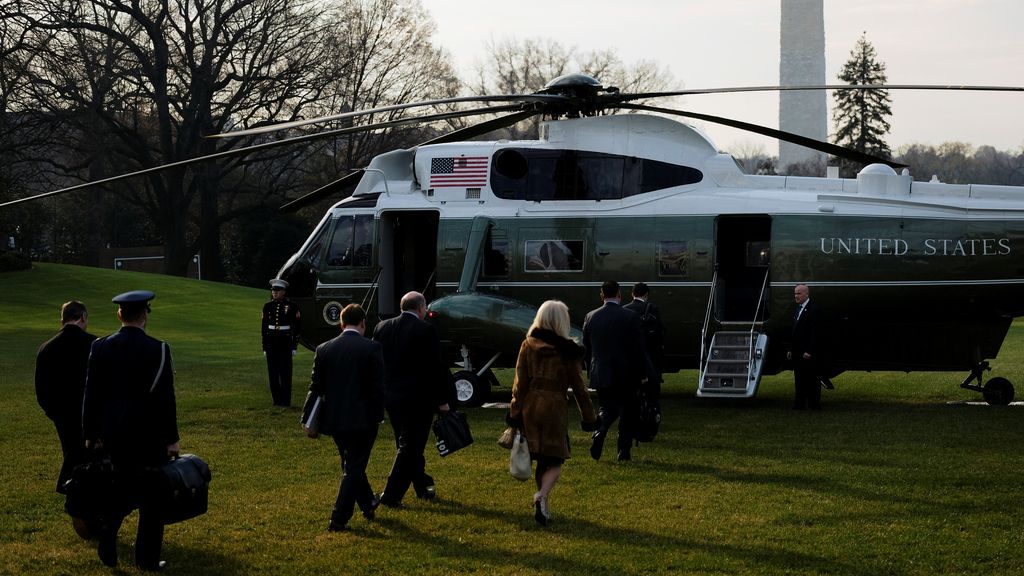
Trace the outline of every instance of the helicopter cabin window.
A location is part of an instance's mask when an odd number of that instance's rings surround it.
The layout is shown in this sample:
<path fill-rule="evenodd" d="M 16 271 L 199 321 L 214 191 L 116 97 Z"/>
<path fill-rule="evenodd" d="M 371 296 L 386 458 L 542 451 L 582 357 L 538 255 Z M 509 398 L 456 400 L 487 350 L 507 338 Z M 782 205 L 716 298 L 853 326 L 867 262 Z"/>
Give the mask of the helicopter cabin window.
<path fill-rule="evenodd" d="M 364 215 L 343 216 L 336 219 L 334 230 L 328 253 L 327 263 L 328 267 L 366 267 L 372 265 L 373 222 L 374 218 L 373 214 L 362 214 Z"/>
<path fill-rule="evenodd" d="M 492 165 L 491 184 L 495 194 L 505 199 L 540 201 L 619 199 L 655 190 L 699 182 L 704 177 L 700 171 L 689 167 L 651 160 L 596 152 L 571 150 L 541 150 L 509 148 L 499 151 Z"/>
<path fill-rule="evenodd" d="M 578 272 L 583 270 L 584 240 L 526 240 L 525 245 L 525 272 Z"/>
<path fill-rule="evenodd" d="M 506 239 L 496 239 L 488 234 L 483 263 L 483 268 L 481 274 L 484 277 L 507 277 L 509 274 L 511 259 L 510 242 Z"/>
<path fill-rule="evenodd" d="M 659 241 L 657 244 L 657 257 L 659 272 L 659 276 L 666 277 L 684 277 L 688 276 L 688 253 L 686 241 Z"/>

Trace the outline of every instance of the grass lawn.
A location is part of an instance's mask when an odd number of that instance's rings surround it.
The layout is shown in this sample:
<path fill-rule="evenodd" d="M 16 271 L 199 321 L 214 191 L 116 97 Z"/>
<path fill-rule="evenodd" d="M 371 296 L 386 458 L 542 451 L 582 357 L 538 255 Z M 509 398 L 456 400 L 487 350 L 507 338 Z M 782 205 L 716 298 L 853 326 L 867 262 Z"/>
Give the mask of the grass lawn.
<path fill-rule="evenodd" d="M 182 449 L 203 456 L 214 473 L 207 515 L 166 528 L 164 554 L 171 574 L 650 574 L 824 574 L 841 575 L 1024 574 L 1022 408 L 949 403 L 981 396 L 956 387 L 965 374 L 846 373 L 835 379 L 837 390 L 823 393 L 823 412 L 791 411 L 791 373 L 764 379 L 759 397 L 750 402 L 723 403 L 695 399 L 695 371 L 669 375 L 663 400 L 664 422 L 658 440 L 635 449 L 632 463 L 590 460 L 588 435 L 576 428 L 570 431 L 574 454 L 550 500 L 554 518 L 548 529 L 536 526 L 531 515 L 532 482 L 518 483 L 507 474 L 507 452 L 494 443 L 504 426 L 502 409 L 468 409 L 476 444 L 443 460 L 429 448 L 426 466 L 437 482 L 440 501 L 431 504 L 408 497 L 405 510 L 379 509 L 377 522 L 367 523 L 357 513 L 347 534 L 325 531 L 340 475 L 338 455 L 330 439 L 310 440 L 299 431 L 298 410 L 271 408 L 257 326 L 266 291 L 153 275 L 56 265 L 38 265 L 30 271 L 1 274 L 5 293 L 0 311 L 0 453 L 7 455 L 0 469 L 0 574 L 109 574 L 90 545 L 76 537 L 54 489 L 60 450 L 53 428 L 36 404 L 32 379 L 36 348 L 57 329 L 60 303 L 75 297 L 90 307 L 90 331 L 101 336 L 117 329 L 111 296 L 130 289 L 155 290 L 149 333 L 170 343 L 174 355 Z M 1024 325 L 1015 323 L 992 372 L 1015 381 L 1024 397 Z M 382 490 L 394 452 L 393 436 L 384 425 L 368 471 L 374 489 Z M 134 513 L 120 532 L 121 573 L 133 574 Z M 301 349 L 296 362 L 294 403 L 304 396 L 312 353 Z M 506 370 L 496 396 L 507 401 L 511 376 Z"/>

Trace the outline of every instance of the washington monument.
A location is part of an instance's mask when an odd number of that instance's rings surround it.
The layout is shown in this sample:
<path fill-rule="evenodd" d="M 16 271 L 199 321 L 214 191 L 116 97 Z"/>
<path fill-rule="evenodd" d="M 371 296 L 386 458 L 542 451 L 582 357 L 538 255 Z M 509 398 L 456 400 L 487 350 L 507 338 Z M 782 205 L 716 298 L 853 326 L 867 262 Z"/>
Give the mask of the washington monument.
<path fill-rule="evenodd" d="M 822 85 L 826 83 L 824 33 L 823 0 L 781 0 L 780 85 Z M 827 96 L 825 90 L 817 91 L 781 91 L 779 97 L 779 129 L 822 141 L 827 141 Z M 780 140 L 778 168 L 784 173 L 790 164 L 809 162 L 825 165 L 826 154 Z"/>

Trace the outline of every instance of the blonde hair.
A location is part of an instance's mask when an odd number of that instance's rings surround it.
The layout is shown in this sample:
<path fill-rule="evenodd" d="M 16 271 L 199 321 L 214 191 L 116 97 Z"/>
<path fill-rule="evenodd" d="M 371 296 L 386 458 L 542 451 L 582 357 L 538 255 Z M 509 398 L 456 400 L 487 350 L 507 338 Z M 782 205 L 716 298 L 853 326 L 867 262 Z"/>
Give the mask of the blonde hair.
<path fill-rule="evenodd" d="M 542 303 L 538 310 L 534 320 L 527 332 L 528 336 L 536 328 L 548 330 L 566 339 L 570 338 L 570 324 L 569 313 L 567 305 L 560 301 L 556 300 L 549 300 Z"/>

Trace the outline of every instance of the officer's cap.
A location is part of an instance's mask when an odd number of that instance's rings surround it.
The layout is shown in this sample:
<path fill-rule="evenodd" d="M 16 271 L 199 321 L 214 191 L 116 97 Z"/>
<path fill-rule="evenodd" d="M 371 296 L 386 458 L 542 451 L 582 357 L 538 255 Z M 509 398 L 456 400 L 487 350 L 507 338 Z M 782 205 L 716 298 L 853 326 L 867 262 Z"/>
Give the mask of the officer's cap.
<path fill-rule="evenodd" d="M 122 309 L 141 308 L 148 308 L 149 301 L 155 298 L 155 293 L 147 290 L 135 290 L 120 294 L 112 298 L 112 303 L 118 304 Z"/>
<path fill-rule="evenodd" d="M 129 304 L 144 304 L 155 298 L 155 292 L 144 290 L 134 290 L 117 295 L 112 300 L 112 302 L 120 305 Z"/>
<path fill-rule="evenodd" d="M 275 278 L 269 281 L 271 287 L 274 288 L 287 289 L 289 285 L 287 281 L 279 278 Z"/>

